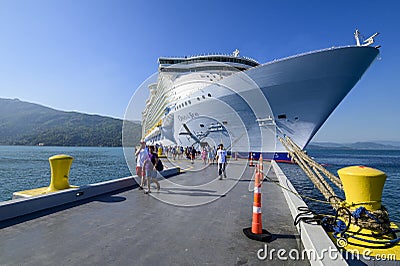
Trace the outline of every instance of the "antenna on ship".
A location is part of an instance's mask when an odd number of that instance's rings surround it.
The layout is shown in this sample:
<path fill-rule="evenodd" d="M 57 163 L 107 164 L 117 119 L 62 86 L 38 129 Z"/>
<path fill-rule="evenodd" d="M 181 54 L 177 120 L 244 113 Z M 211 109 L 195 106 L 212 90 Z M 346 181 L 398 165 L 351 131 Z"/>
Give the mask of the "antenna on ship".
<path fill-rule="evenodd" d="M 356 44 L 357 46 L 361 46 L 359 38 L 360 33 L 358 29 L 357 28 L 354 34 L 355 40 L 356 40 Z"/>
<path fill-rule="evenodd" d="M 239 52 L 241 52 L 237 49 L 234 49 L 236 50 L 232 52 L 234 53 L 232 53 L 234 57 L 238 57 L 239 56 Z"/>

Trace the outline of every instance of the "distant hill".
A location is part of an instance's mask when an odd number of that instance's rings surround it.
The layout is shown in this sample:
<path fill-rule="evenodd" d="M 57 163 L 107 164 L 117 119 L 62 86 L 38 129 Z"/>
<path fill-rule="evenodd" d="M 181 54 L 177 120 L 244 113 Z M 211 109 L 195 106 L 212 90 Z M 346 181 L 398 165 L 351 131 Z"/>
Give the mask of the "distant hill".
<path fill-rule="evenodd" d="M 378 142 L 363 142 L 347 143 L 339 144 L 341 143 L 323 142 L 313 142 L 307 145 L 306 149 L 329 149 L 350 150 L 400 150 L 400 146 L 399 144 L 398 146 L 396 142 L 392 142 L 384 141 L 380 142 L 376 141 Z M 387 144 L 387 143 L 391 143 L 392 144 Z"/>
<path fill-rule="evenodd" d="M 57 110 L 36 104 L 21 101 L 17 99 L 0 99 L 0 145 L 38 145 L 39 143 L 48 146 L 122 146 L 122 120 L 113 118 L 96 115 L 91 115 L 75 112 L 67 112 Z M 129 128 L 133 131 L 132 135 L 137 136 L 134 143 L 138 143 L 141 136 L 141 124 L 132 122 Z"/>

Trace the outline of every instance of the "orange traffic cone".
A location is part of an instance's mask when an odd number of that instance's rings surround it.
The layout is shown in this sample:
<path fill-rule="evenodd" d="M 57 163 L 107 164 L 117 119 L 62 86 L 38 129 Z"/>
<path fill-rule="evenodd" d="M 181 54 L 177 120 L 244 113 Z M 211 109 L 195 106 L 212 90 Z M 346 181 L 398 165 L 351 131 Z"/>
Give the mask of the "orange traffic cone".
<path fill-rule="evenodd" d="M 255 179 L 254 192 L 253 210 L 252 221 L 252 228 L 244 228 L 243 231 L 246 236 L 251 239 L 261 241 L 267 241 L 271 239 L 272 235 L 266 230 L 262 228 L 262 222 L 261 199 L 261 183 L 263 175 L 259 169 L 259 167 L 262 167 L 262 162 L 256 169 Z"/>
<path fill-rule="evenodd" d="M 254 153 L 250 152 L 249 157 L 249 165 L 250 167 L 254 167 L 253 160 L 253 154 Z"/>
<path fill-rule="evenodd" d="M 262 232 L 262 222 L 261 201 L 261 190 L 260 177 L 259 166 L 257 166 L 256 169 L 255 181 L 254 190 L 253 211 L 252 220 L 252 227 L 251 232 L 254 234 L 261 234 Z"/>

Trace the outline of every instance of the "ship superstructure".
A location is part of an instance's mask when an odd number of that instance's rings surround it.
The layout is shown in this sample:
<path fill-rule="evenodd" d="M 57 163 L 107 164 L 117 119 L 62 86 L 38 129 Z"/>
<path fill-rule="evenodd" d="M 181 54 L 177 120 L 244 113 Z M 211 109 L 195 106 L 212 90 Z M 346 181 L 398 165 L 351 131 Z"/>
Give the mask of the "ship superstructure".
<path fill-rule="evenodd" d="M 211 145 L 221 142 L 233 152 L 245 154 L 252 152 L 267 154 L 278 160 L 288 160 L 287 154 L 283 146 L 276 142 L 276 133 L 287 135 L 303 149 L 333 111 L 358 81 L 379 53 L 378 47 L 371 47 L 374 35 L 361 45 L 356 32 L 357 45 L 324 49 L 297 55 L 261 64 L 255 60 L 247 57 L 240 57 L 238 49 L 230 55 L 206 55 L 176 58 L 162 57 L 158 59 L 158 75 L 157 82 L 149 86 L 150 94 L 143 112 L 142 134 L 148 143 L 186 146 L 207 141 Z M 271 126 L 275 128 L 277 132 L 271 132 Z"/>

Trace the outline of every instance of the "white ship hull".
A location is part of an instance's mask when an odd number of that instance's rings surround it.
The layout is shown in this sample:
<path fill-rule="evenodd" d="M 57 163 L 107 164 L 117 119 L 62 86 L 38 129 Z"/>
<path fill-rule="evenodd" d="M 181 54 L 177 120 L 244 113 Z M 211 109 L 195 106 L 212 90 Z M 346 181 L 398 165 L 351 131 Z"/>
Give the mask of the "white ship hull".
<path fill-rule="evenodd" d="M 166 115 L 162 117 L 162 125 L 146 135 L 146 140 L 151 143 L 160 142 L 166 144 L 188 146 L 200 141 L 215 145 L 221 142 L 233 152 L 244 154 L 250 152 L 263 153 L 269 157 L 273 156 L 281 160 L 287 160 L 285 148 L 276 140 L 276 134 L 283 134 L 288 136 L 303 149 L 333 111 L 358 81 L 379 53 L 378 49 L 372 47 L 350 46 L 318 51 L 291 57 L 256 66 L 223 78 L 216 83 L 203 81 L 201 79 L 207 71 L 186 73 L 183 78 L 181 74 L 171 79 L 169 85 L 176 90 L 187 90 L 192 87 L 202 87 L 177 99 L 173 109 Z M 250 81 L 242 79 L 244 74 Z M 260 119 L 266 121 L 261 124 Z"/>

